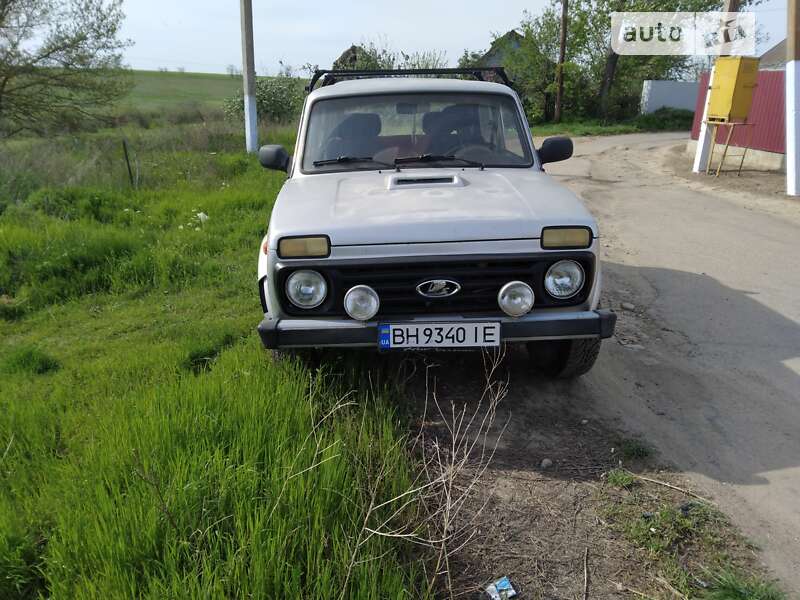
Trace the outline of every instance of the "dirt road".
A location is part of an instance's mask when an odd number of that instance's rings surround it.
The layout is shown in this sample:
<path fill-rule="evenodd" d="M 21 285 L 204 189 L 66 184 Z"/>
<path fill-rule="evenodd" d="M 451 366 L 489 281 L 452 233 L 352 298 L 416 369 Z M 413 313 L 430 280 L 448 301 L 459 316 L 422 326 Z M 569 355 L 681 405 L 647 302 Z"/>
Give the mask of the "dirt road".
<path fill-rule="evenodd" d="M 577 140 L 575 157 L 548 170 L 583 198 L 599 220 L 605 255 L 605 302 L 621 314 L 616 338 L 607 343 L 597 368 L 577 386 L 588 407 L 600 414 L 618 419 L 620 426 L 649 440 L 662 454 L 710 492 L 743 531 L 764 549 L 764 559 L 788 589 L 800 593 L 800 200 L 745 191 L 729 178 L 730 191 L 714 181 L 675 175 L 688 162 L 676 149 L 685 136 L 663 134 Z M 632 311 L 620 309 L 622 303 L 635 305 Z"/>

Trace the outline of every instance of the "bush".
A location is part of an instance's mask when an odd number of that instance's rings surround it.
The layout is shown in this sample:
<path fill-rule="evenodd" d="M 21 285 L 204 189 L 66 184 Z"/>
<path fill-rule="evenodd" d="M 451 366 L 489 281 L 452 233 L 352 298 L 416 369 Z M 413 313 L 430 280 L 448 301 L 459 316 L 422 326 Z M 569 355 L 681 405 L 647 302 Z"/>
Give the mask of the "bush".
<path fill-rule="evenodd" d="M 256 84 L 256 96 L 257 110 L 260 120 L 276 123 L 286 123 L 295 119 L 299 116 L 303 101 L 303 86 L 301 80 L 289 77 L 277 77 L 258 80 Z M 242 120 L 244 110 L 243 101 L 243 92 L 238 91 L 235 95 L 225 100 L 223 109 L 227 117 L 232 120 Z"/>
<path fill-rule="evenodd" d="M 690 110 L 663 107 L 651 113 L 639 115 L 634 121 L 641 130 L 652 131 L 670 131 L 691 130 L 694 117 L 694 112 Z"/>

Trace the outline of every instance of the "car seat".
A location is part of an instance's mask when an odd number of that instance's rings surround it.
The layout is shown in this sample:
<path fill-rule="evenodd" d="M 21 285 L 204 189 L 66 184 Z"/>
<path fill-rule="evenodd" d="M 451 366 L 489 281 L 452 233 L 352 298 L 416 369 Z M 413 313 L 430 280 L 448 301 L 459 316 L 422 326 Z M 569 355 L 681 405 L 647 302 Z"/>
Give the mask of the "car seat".
<path fill-rule="evenodd" d="M 372 157 L 378 148 L 378 137 L 382 129 L 382 123 L 379 115 L 374 113 L 352 113 L 336 126 L 329 136 L 325 146 L 324 159 L 330 159 L 342 156 Z"/>

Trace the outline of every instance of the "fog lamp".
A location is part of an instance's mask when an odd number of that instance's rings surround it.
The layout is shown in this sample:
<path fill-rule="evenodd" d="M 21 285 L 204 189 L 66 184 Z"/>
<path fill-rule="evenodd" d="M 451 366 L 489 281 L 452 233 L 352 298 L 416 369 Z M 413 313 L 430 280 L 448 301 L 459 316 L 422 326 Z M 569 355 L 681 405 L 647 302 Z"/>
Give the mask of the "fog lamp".
<path fill-rule="evenodd" d="M 502 311 L 512 317 L 520 317 L 530 312 L 534 306 L 535 298 L 533 290 L 526 283 L 519 281 L 512 281 L 503 286 L 498 294 L 498 303 Z"/>
<path fill-rule="evenodd" d="M 351 318 L 361 321 L 366 321 L 374 317 L 377 313 L 380 307 L 380 301 L 377 292 L 371 287 L 364 285 L 359 285 L 350 289 L 346 294 L 344 300 L 344 307 L 346 312 Z"/>

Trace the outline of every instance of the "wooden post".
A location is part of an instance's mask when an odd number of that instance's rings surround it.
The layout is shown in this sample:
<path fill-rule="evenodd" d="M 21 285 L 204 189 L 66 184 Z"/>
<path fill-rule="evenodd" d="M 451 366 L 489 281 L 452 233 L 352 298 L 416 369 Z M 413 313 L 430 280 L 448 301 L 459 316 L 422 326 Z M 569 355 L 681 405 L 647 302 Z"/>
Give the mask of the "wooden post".
<path fill-rule="evenodd" d="M 554 122 L 560 122 L 562 115 L 562 105 L 564 86 L 564 77 L 563 70 L 566 52 L 567 34 L 567 28 L 568 0 L 561 0 L 562 4 L 561 21 L 560 40 L 559 61 L 556 70 L 557 89 L 556 94 L 556 99 L 554 117 Z"/>
<path fill-rule="evenodd" d="M 122 144 L 124 153 L 124 157 L 126 162 L 131 188 L 136 188 L 135 184 L 132 169 L 130 162 L 128 146 L 127 140 L 123 137 Z"/>
<path fill-rule="evenodd" d="M 786 96 L 785 100 L 786 116 L 786 152 L 787 194 L 793 196 L 800 196 L 800 13 L 799 0 L 788 0 L 787 60 L 785 67 Z"/>
<path fill-rule="evenodd" d="M 258 148 L 257 113 L 255 93 L 256 89 L 253 38 L 252 0 L 240 0 L 242 41 L 244 104 L 245 130 L 246 140 L 246 148 L 248 152 L 256 152 Z"/>
<path fill-rule="evenodd" d="M 713 138 L 711 137 L 710 128 L 706 125 L 708 107 L 715 74 L 715 67 L 712 67 L 709 78 L 708 87 L 696 152 L 693 168 L 693 172 L 700 173 L 707 170 Z M 723 12 L 738 12 L 739 8 L 740 0 L 726 0 L 723 8 Z M 716 127 L 713 131 L 716 132 Z"/>

